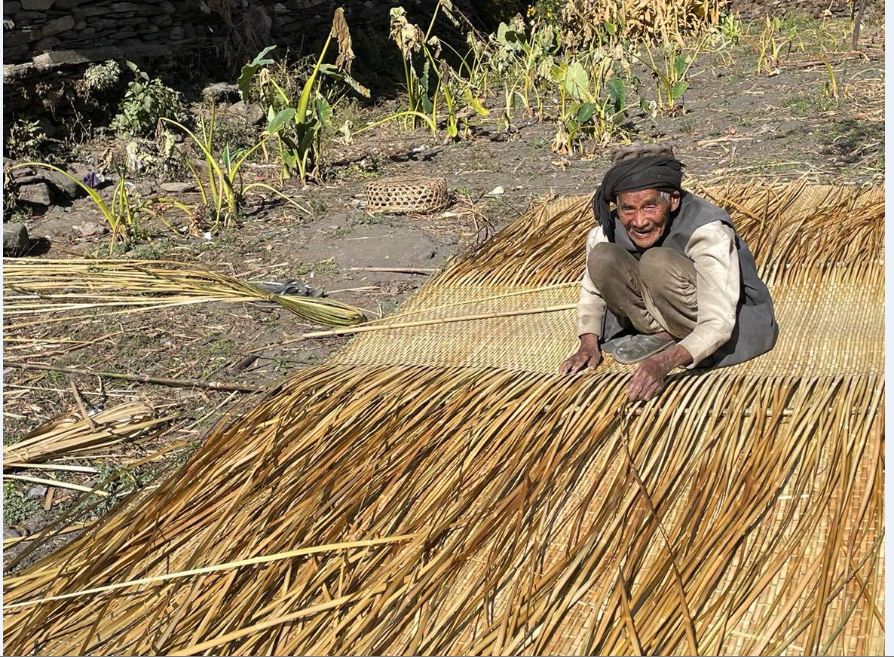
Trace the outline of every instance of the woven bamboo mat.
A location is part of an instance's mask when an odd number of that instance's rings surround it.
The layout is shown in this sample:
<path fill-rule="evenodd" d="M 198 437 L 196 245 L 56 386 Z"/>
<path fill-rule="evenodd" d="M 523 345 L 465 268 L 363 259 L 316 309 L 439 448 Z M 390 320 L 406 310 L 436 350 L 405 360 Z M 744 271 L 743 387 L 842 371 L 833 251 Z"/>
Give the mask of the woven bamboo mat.
<path fill-rule="evenodd" d="M 216 427 L 185 469 L 135 508 L 117 510 L 98 528 L 6 585 L 5 605 L 304 546 L 388 538 L 393 544 L 336 550 L 213 574 L 5 609 L 5 651 L 47 654 L 634 654 L 879 654 L 883 647 L 882 404 L 882 262 L 883 199 L 881 191 L 790 186 L 760 189 L 732 186 L 705 191 L 730 208 L 772 287 L 782 334 L 775 351 L 741 366 L 701 374 L 679 373 L 660 398 L 629 412 L 621 411 L 630 369 L 608 362 L 595 373 L 563 378 L 552 373 L 574 345 L 572 310 L 360 334 L 325 366 L 304 370 L 227 424 Z M 584 236 L 592 221 L 586 198 L 560 200 L 517 221 L 481 250 L 430 282 L 393 321 L 486 314 L 575 303 L 575 287 L 539 288 L 572 283 L 581 275 Z"/>

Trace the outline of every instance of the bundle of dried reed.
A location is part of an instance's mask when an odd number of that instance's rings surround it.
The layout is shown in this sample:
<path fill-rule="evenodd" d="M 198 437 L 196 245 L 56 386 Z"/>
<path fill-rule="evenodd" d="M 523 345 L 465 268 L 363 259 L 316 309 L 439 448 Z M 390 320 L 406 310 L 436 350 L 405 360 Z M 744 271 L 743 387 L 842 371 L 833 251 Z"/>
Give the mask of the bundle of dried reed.
<path fill-rule="evenodd" d="M 86 456 L 116 444 L 145 437 L 172 420 L 175 416 L 159 416 L 155 409 L 141 402 L 127 402 L 85 417 L 80 414 L 68 414 L 42 425 L 15 443 L 5 446 L 3 450 L 3 471 L 37 463 L 59 456 Z"/>
<path fill-rule="evenodd" d="M 500 319 L 521 327 L 508 345 L 485 340 L 494 327 L 480 322 L 447 324 L 453 340 L 413 342 L 414 329 L 388 335 L 389 342 L 409 342 L 406 354 L 437 361 L 464 344 L 451 367 L 362 364 L 363 354 L 381 350 L 381 332 L 355 339 L 355 361 L 304 370 L 237 419 L 217 426 L 181 473 L 134 507 L 120 509 L 89 534 L 4 584 L 6 652 L 52 654 L 443 654 L 451 653 L 616 654 L 870 654 L 882 648 L 883 502 L 881 247 L 862 236 L 880 232 L 856 211 L 827 217 L 866 250 L 830 244 L 831 254 L 813 253 L 791 234 L 791 263 L 763 230 L 785 237 L 793 221 L 807 227 L 838 193 L 803 190 L 776 214 L 756 212 L 752 231 L 764 267 L 782 267 L 773 291 L 783 296 L 780 346 L 754 362 L 708 374 L 680 373 L 660 398 L 632 412 L 623 406 L 630 367 L 607 367 L 592 374 L 564 378 L 542 371 L 541 327 L 520 316 Z M 492 245 L 427 285 L 418 306 L 448 308 L 467 279 L 466 293 L 492 299 L 494 284 L 516 274 L 493 255 L 500 250 L 528 275 L 517 279 L 516 292 L 580 275 L 584 229 L 592 220 L 585 203 L 570 217 L 560 205 L 523 218 Z M 555 237 L 558 251 L 575 249 L 578 258 L 558 268 L 544 244 Z M 475 345 L 509 367 L 474 367 Z M 793 190 L 780 187 L 766 196 L 772 206 Z"/>
<path fill-rule="evenodd" d="M 353 325 L 365 320 L 360 309 L 329 299 L 273 294 L 238 279 L 221 275 L 207 270 L 189 268 L 175 262 L 163 261 L 73 259 L 62 260 L 4 259 L 3 276 L 5 290 L 4 301 L 4 314 L 11 317 L 27 316 L 30 320 L 9 325 L 8 330 L 45 323 L 69 321 L 88 311 L 101 310 L 108 314 L 122 314 L 212 302 L 273 302 L 307 320 L 330 326 Z"/>

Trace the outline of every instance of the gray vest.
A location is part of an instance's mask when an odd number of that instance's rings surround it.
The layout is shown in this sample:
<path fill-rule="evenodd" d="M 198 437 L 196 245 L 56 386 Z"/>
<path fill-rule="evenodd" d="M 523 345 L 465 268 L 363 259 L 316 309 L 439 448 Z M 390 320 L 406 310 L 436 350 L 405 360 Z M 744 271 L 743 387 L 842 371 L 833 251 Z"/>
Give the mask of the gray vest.
<path fill-rule="evenodd" d="M 736 233 L 735 240 L 740 266 L 741 291 L 736 316 L 736 323 L 730 340 L 697 365 L 698 368 L 716 368 L 740 363 L 769 351 L 774 347 L 778 334 L 772 300 L 765 284 L 759 278 L 754 258 L 744 241 Z M 680 207 L 671 217 L 669 230 L 663 239 L 655 245 L 670 248 L 684 255 L 686 246 L 695 230 L 704 225 L 719 220 L 736 231 L 726 211 L 691 193 L 683 192 Z M 638 258 L 641 252 L 630 240 L 615 211 L 611 216 L 615 225 L 604 231 L 609 241 L 618 244 Z M 607 308 L 603 326 L 603 339 L 608 340 L 622 332 L 625 327 Z"/>

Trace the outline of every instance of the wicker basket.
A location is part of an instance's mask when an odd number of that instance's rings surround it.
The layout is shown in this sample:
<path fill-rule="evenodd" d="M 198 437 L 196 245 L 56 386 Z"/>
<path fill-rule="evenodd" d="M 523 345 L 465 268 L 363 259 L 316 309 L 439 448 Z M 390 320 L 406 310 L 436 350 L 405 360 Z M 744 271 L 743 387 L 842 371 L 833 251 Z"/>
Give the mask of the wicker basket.
<path fill-rule="evenodd" d="M 447 206 L 448 198 L 446 180 L 442 178 L 400 177 L 371 182 L 366 186 L 367 204 L 367 211 L 371 213 L 393 213 L 397 214 L 414 213 L 425 213 L 439 210 Z"/>

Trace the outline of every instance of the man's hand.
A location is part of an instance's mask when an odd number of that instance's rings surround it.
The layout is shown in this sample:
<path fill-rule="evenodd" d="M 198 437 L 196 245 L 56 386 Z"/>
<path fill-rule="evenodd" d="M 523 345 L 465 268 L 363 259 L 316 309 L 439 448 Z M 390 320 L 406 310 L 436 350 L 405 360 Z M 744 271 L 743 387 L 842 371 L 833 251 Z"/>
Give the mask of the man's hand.
<path fill-rule="evenodd" d="M 692 357 L 686 349 L 678 344 L 643 361 L 631 379 L 628 389 L 628 400 L 632 402 L 641 400 L 647 401 L 655 397 L 665 388 L 667 375 L 675 368 L 692 362 Z"/>
<path fill-rule="evenodd" d="M 562 363 L 558 370 L 561 375 L 573 374 L 582 370 L 586 367 L 590 369 L 596 369 L 601 362 L 603 358 L 596 334 L 584 334 L 580 336 L 580 345 L 577 351 Z"/>

